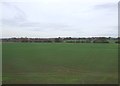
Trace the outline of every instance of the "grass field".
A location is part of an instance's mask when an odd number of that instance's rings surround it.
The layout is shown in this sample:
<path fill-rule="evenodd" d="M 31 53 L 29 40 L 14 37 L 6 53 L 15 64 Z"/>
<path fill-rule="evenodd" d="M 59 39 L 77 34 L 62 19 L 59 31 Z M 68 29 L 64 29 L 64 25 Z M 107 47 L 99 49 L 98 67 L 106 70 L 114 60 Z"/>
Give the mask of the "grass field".
<path fill-rule="evenodd" d="M 42 84 L 40 83 L 47 84 L 52 84 L 50 83 L 57 84 L 62 84 L 60 83 L 69 84 L 92 84 L 113 83 L 117 83 L 118 79 L 118 52 L 118 45 L 116 44 L 104 44 L 80 43 L 76 44 L 68 43 L 70 44 L 64 43 L 3 43 L 3 50 L 2 48 L 3 56 L 3 83 L 7 83 L 12 84 L 12 83 L 17 84 L 26 84 L 24 83 L 31 84 Z"/>

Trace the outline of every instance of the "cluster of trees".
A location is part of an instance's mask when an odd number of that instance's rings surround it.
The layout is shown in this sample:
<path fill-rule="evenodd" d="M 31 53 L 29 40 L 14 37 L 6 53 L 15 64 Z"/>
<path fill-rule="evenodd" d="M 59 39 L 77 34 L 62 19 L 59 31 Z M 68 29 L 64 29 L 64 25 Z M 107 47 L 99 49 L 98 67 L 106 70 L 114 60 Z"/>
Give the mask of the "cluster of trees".
<path fill-rule="evenodd" d="M 101 37 L 96 39 L 92 42 L 95 43 L 109 43 L 108 39 L 104 37 Z"/>
<path fill-rule="evenodd" d="M 120 43 L 119 38 L 104 37 L 98 37 L 84 38 L 74 38 L 70 37 L 62 38 L 61 37 L 55 38 L 30 38 L 24 37 L 26 38 L 6 38 L 1 40 L 4 42 L 37 42 L 42 43 L 40 42 L 45 43 L 54 43 L 52 42 L 59 43 L 63 42 L 68 43 L 109 43 L 110 41 L 114 41 L 116 43 Z"/>

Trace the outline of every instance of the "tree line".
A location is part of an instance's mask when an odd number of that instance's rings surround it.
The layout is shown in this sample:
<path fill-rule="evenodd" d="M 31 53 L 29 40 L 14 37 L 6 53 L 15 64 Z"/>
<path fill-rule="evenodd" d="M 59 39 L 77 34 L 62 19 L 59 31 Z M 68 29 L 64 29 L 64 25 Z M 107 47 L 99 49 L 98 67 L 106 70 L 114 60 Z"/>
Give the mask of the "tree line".
<path fill-rule="evenodd" d="M 13 37 L 15 38 L 4 38 L 3 37 L 2 42 L 31 42 L 46 43 L 108 43 L 112 42 L 116 43 L 120 43 L 119 38 L 118 36 L 118 38 L 106 37 L 93 37 L 83 38 L 85 37 L 79 38 L 65 37 L 64 38 L 60 37 L 56 38 L 29 38 L 25 37 L 17 38 Z"/>

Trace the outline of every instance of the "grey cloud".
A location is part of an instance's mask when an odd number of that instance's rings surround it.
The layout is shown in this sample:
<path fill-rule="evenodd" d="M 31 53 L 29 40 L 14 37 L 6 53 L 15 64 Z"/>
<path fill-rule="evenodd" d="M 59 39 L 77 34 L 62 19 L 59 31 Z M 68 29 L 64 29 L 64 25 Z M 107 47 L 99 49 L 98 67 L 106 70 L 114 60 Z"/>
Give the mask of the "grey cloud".
<path fill-rule="evenodd" d="M 43 31 L 56 30 L 62 30 L 60 31 L 65 30 L 70 30 L 69 26 L 70 27 L 69 25 L 62 24 L 50 23 L 46 23 L 32 22 L 27 22 L 29 21 L 21 22 L 17 22 L 13 20 L 7 20 L 9 19 L 5 20 L 6 19 L 2 20 L 2 25 L 5 26 L 3 25 L 13 27 L 17 27 L 21 28 L 19 27 L 24 28 L 27 30 L 32 31 Z"/>
<path fill-rule="evenodd" d="M 13 3 L 6 2 L 8 3 L 3 3 L 3 9 L 4 11 L 2 12 L 4 16 L 2 18 L 2 24 L 7 26 L 6 28 L 5 26 L 6 32 L 4 33 L 8 34 L 10 30 L 13 34 L 13 32 L 16 31 L 14 34 L 16 34 L 17 31 L 22 35 L 37 36 L 51 36 L 62 35 L 67 36 L 65 35 L 77 36 L 81 36 L 100 35 L 100 34 L 98 33 L 106 33 L 101 35 L 111 35 L 112 37 L 111 33 L 113 30 L 113 37 L 115 33 L 116 35 L 116 26 L 113 26 L 117 24 L 116 22 L 115 22 L 117 18 L 117 12 L 115 9 L 117 8 L 117 4 L 115 3 L 109 3 L 97 4 L 93 2 L 92 4 L 90 3 L 84 3 L 83 5 L 79 5 L 82 3 L 77 3 L 80 4 L 76 6 L 76 2 L 74 7 L 72 3 L 70 4 L 68 4 L 63 1 L 65 0 L 63 0 L 60 5 L 55 5 L 51 3 L 49 4 L 45 4 L 37 3 L 39 4 L 33 3 L 20 3 L 11 2 Z M 62 3 L 65 3 L 62 7 L 61 9 L 61 6 Z M 11 36 L 13 35 L 11 34 L 9 35 Z M 74 0 L 71 1 L 74 2 Z M 107 14 L 112 14 L 110 15 Z M 104 27 L 101 26 L 106 26 Z M 102 27 L 102 31 L 101 29 Z M 23 33 L 24 31 L 24 35 Z"/>
<path fill-rule="evenodd" d="M 18 26 L 20 27 L 24 27 L 29 29 L 33 31 L 42 31 L 45 30 L 43 31 L 56 30 L 69 30 L 67 28 L 71 27 L 68 25 L 55 23 L 46 23 L 32 22 L 25 22 L 27 23 L 23 23 Z"/>
<path fill-rule="evenodd" d="M 3 17 L 2 15 L 2 21 L 1 19 L 2 24 L 12 25 L 16 25 L 17 23 L 26 21 L 26 15 L 21 9 L 9 2 L 2 2 L 2 13 Z"/>
<path fill-rule="evenodd" d="M 63 24 L 51 23 L 45 23 L 33 22 L 25 22 L 21 24 L 18 26 L 23 27 L 44 27 L 48 28 L 49 26 L 49 28 L 54 27 L 55 28 L 60 27 L 61 28 L 68 27 L 68 25 Z"/>
<path fill-rule="evenodd" d="M 113 9 L 117 8 L 117 3 L 105 3 L 103 4 L 99 4 L 94 6 L 94 9 Z"/>
<path fill-rule="evenodd" d="M 13 27 L 18 27 L 27 28 L 25 29 L 34 31 L 49 30 L 54 30 L 58 29 L 63 30 L 67 30 L 65 28 L 69 27 L 69 25 L 57 23 L 47 23 L 35 22 L 31 22 L 27 20 L 26 16 L 27 16 L 25 12 L 21 9 L 15 5 L 14 5 L 13 1 L 12 3 L 8 2 L 2 2 L 3 8 L 2 6 L 3 10 L 3 13 L 2 11 L 3 15 L 1 22 L 2 20 L 2 25 L 5 26 L 3 25 Z"/>
<path fill-rule="evenodd" d="M 113 25 L 115 26 L 110 26 L 106 28 L 116 31 L 118 31 L 118 26 L 116 25 L 117 26 Z"/>

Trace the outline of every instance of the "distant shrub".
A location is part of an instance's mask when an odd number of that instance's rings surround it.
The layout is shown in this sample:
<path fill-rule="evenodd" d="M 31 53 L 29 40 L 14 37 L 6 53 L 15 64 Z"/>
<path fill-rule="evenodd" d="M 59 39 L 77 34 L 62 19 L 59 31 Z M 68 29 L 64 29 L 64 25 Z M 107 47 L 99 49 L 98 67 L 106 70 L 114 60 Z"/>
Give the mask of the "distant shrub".
<path fill-rule="evenodd" d="M 60 38 L 56 38 L 55 37 L 54 42 L 59 43 L 59 42 L 63 42 L 62 38 L 58 37 Z"/>
<path fill-rule="evenodd" d="M 74 41 L 66 41 L 66 43 L 77 43 Z"/>
<path fill-rule="evenodd" d="M 102 37 L 98 37 L 100 38 L 96 38 L 93 42 L 94 43 L 108 43 L 110 42 L 106 39 L 108 38 Z"/>
<path fill-rule="evenodd" d="M 93 41 L 93 43 L 109 43 L 109 41 Z"/>
<path fill-rule="evenodd" d="M 119 41 L 114 42 L 120 44 L 120 41 Z"/>
<path fill-rule="evenodd" d="M 91 41 L 90 40 L 86 40 L 86 43 L 91 43 Z"/>
<path fill-rule="evenodd" d="M 80 43 L 80 41 L 76 41 L 76 43 Z"/>

